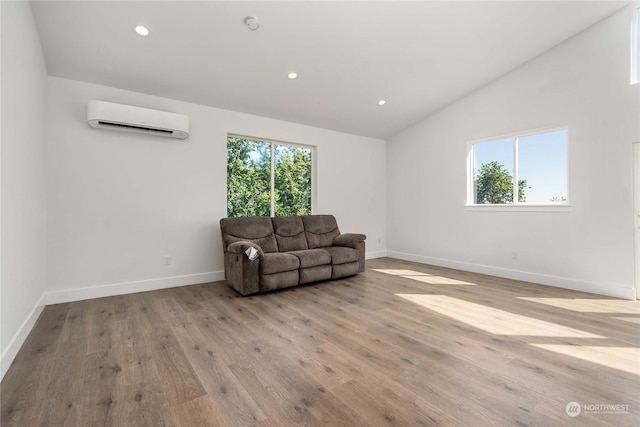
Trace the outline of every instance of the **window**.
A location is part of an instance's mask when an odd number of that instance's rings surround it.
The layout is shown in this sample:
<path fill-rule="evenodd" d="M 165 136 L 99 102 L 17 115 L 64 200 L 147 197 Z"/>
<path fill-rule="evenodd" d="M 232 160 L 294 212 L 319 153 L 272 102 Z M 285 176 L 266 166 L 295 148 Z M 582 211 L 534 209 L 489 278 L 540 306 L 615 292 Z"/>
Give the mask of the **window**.
<path fill-rule="evenodd" d="M 632 28 L 631 53 L 631 63 L 632 67 L 631 72 L 631 83 L 634 84 L 640 83 L 640 8 L 636 8 L 635 13 L 634 19 L 631 28 Z"/>
<path fill-rule="evenodd" d="M 227 136 L 227 213 L 228 217 L 249 216 L 278 216 L 311 214 L 312 187 L 311 183 L 312 171 L 312 147 L 275 142 L 235 136 Z"/>
<path fill-rule="evenodd" d="M 470 166 L 469 179 L 468 203 L 474 205 L 550 205 L 567 203 L 567 128 L 559 128 L 537 132 L 521 133 L 495 139 L 470 143 L 469 162 Z"/>

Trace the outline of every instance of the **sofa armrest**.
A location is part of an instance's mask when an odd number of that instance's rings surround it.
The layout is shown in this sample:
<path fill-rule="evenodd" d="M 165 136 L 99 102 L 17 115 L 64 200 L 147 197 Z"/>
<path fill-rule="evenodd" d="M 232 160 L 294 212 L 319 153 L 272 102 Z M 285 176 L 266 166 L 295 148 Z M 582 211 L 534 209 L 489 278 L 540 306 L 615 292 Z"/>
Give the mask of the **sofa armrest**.
<path fill-rule="evenodd" d="M 355 249 L 358 253 L 358 271 L 361 272 L 365 271 L 365 245 L 366 235 L 362 234 L 354 233 L 344 233 L 346 234 L 341 234 L 335 237 L 333 243 L 334 246 L 338 246 L 349 247 Z"/>
<path fill-rule="evenodd" d="M 343 246 L 352 247 L 358 243 L 366 241 L 366 235 L 357 233 L 346 233 L 338 235 L 334 238 L 333 245 L 338 246 Z"/>
<path fill-rule="evenodd" d="M 246 250 L 249 248 L 254 248 L 257 252 L 257 258 L 262 260 L 264 252 L 260 246 L 250 241 L 246 240 L 242 240 L 231 243 L 227 248 L 227 252 L 238 254 L 242 254 L 246 255 Z"/>
<path fill-rule="evenodd" d="M 234 289 L 243 295 L 249 295 L 260 291 L 260 282 L 259 277 L 260 261 L 250 261 L 244 253 L 225 252 L 224 257 L 225 281 Z"/>

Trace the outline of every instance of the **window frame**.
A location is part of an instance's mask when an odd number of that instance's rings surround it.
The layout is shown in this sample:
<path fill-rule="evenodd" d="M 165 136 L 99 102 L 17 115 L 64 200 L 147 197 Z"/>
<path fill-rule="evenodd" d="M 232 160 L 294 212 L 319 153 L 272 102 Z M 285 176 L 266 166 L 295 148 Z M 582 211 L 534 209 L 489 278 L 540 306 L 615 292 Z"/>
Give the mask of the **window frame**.
<path fill-rule="evenodd" d="M 311 215 L 316 213 L 315 205 L 317 205 L 316 198 L 316 178 L 317 146 L 267 138 L 258 137 L 235 133 L 227 133 L 226 138 L 225 150 L 227 150 L 229 138 L 234 138 L 245 139 L 259 142 L 270 143 L 270 157 L 271 161 L 270 170 L 270 217 L 275 217 L 275 200 L 274 196 L 275 178 L 275 146 L 278 145 L 307 149 L 311 150 Z M 228 183 L 225 183 L 226 191 L 226 201 L 228 202 L 229 193 L 228 188 Z M 225 206 L 225 211 L 228 209 Z M 225 213 L 228 217 L 228 212 Z"/>
<path fill-rule="evenodd" d="M 638 40 L 640 28 L 640 6 L 633 8 L 633 15 L 630 28 L 631 29 L 630 56 L 631 59 L 630 64 L 630 85 L 640 84 L 639 71 L 640 73 L 640 56 L 638 52 L 639 46 L 638 47 L 639 40 Z"/>
<path fill-rule="evenodd" d="M 571 212 L 570 196 L 569 145 L 570 134 L 569 125 L 561 125 L 505 134 L 492 137 L 468 141 L 467 144 L 467 187 L 466 202 L 464 206 L 466 211 L 509 211 L 532 212 Z M 566 133 L 566 141 L 565 145 L 566 155 L 566 189 L 567 193 L 566 200 L 561 202 L 550 202 L 546 203 L 536 202 L 522 202 L 518 201 L 518 145 L 517 143 L 519 138 L 550 132 L 564 130 Z M 507 138 L 512 139 L 513 169 L 513 190 L 514 192 L 513 203 L 507 204 L 481 204 L 475 203 L 474 182 L 475 173 L 474 162 L 474 146 L 479 144 Z"/>

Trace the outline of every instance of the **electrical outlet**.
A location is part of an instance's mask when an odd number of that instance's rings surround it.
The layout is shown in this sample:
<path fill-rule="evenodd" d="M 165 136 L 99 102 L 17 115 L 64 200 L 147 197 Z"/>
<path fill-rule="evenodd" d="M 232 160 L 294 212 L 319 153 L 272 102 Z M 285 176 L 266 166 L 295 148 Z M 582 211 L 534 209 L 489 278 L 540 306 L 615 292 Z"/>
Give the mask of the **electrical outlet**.
<path fill-rule="evenodd" d="M 163 259 L 163 264 L 166 266 L 171 265 L 171 256 L 164 256 Z"/>

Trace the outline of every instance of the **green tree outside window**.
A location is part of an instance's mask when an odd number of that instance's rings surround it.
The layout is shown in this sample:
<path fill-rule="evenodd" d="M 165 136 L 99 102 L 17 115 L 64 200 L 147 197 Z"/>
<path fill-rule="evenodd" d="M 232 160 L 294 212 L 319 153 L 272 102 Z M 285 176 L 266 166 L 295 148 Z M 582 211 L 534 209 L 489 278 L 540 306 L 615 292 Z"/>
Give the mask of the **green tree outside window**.
<path fill-rule="evenodd" d="M 513 203 L 513 184 L 514 180 L 512 176 L 504 166 L 495 160 L 486 164 L 482 164 L 475 177 L 476 201 L 477 204 L 508 204 Z M 526 202 L 526 197 L 525 192 L 527 180 L 518 180 L 518 202 Z"/>
<path fill-rule="evenodd" d="M 311 213 L 311 148 L 278 144 L 266 141 L 261 141 L 229 136 L 227 143 L 227 213 L 228 217 L 249 216 L 271 216 L 304 215 Z"/>

